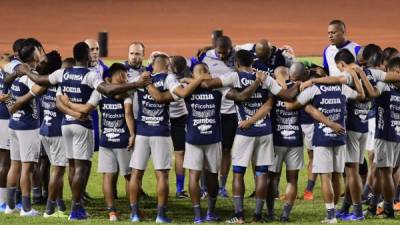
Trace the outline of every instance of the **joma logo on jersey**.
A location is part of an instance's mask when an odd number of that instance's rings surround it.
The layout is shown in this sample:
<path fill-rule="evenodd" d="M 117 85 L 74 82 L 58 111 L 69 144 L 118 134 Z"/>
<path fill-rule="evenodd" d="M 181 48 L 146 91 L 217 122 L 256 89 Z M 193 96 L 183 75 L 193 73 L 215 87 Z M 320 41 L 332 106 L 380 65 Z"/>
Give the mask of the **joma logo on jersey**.
<path fill-rule="evenodd" d="M 320 89 L 325 92 L 330 91 L 341 91 L 341 87 L 339 86 L 328 86 L 322 85 L 321 84 Z"/>
<path fill-rule="evenodd" d="M 320 102 L 320 104 L 341 104 L 341 102 L 340 98 L 334 98 L 332 99 L 322 99 Z"/>
<path fill-rule="evenodd" d="M 66 80 L 74 80 L 81 81 L 83 80 L 83 76 L 82 75 L 72 74 L 66 73 L 63 75 L 63 79 Z"/>
<path fill-rule="evenodd" d="M 194 94 L 193 96 L 192 94 L 191 100 L 214 100 L 214 96 L 211 94 Z"/>
<path fill-rule="evenodd" d="M 63 89 L 64 94 L 65 92 L 70 93 L 81 93 L 81 89 L 78 87 L 72 87 L 64 86 Z"/>
<path fill-rule="evenodd" d="M 390 101 L 399 102 L 400 102 L 400 96 L 397 96 L 391 95 Z"/>
<path fill-rule="evenodd" d="M 103 109 L 110 110 L 121 109 L 123 108 L 121 104 L 103 104 Z"/>
<path fill-rule="evenodd" d="M 241 78 L 240 82 L 241 80 L 241 84 L 245 85 L 243 86 L 248 86 L 252 84 L 253 82 L 254 84 L 254 80 L 252 80 L 245 78 Z"/>

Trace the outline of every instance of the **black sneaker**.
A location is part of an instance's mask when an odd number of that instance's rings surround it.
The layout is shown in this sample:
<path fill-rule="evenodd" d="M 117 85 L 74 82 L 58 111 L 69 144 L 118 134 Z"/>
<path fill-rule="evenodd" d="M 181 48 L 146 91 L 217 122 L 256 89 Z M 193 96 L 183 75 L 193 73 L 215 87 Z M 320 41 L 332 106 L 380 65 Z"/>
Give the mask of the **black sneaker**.
<path fill-rule="evenodd" d="M 35 205 L 42 205 L 46 203 L 46 199 L 42 196 L 35 196 L 37 197 L 33 197 L 32 200 L 32 204 Z"/>
<path fill-rule="evenodd" d="M 176 198 L 182 199 L 186 199 L 190 198 L 186 191 L 181 191 L 183 192 L 176 192 Z"/>
<path fill-rule="evenodd" d="M 290 222 L 288 217 L 281 216 L 280 218 L 280 222 L 284 223 L 289 222 Z"/>
<path fill-rule="evenodd" d="M 265 218 L 266 218 L 266 221 L 270 222 L 278 220 L 277 219 L 275 215 L 276 214 L 267 214 Z"/>
<path fill-rule="evenodd" d="M 259 223 L 264 222 L 264 220 L 262 216 L 262 214 L 255 214 L 254 213 L 252 222 L 255 223 Z"/>

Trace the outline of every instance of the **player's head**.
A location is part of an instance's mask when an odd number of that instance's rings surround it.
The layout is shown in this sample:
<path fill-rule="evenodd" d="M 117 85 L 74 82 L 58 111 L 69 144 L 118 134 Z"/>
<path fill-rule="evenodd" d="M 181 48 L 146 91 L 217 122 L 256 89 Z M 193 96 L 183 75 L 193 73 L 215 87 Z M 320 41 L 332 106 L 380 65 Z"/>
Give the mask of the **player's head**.
<path fill-rule="evenodd" d="M 388 62 L 387 67 L 387 71 L 397 74 L 399 77 L 400 75 L 400 57 L 395 57 L 391 59 Z"/>
<path fill-rule="evenodd" d="M 169 57 L 167 55 L 163 54 L 159 54 L 154 56 L 153 65 L 153 70 L 155 73 L 168 71 L 169 63 Z"/>
<path fill-rule="evenodd" d="M 384 66 L 386 66 L 390 60 L 391 59 L 397 56 L 399 56 L 399 52 L 396 48 L 390 47 L 388 47 L 383 50 L 384 63 L 383 61 Z"/>
<path fill-rule="evenodd" d="M 346 27 L 344 22 L 340 20 L 333 20 L 329 23 L 328 28 L 328 37 L 330 42 L 334 45 L 339 46 L 345 43 L 347 39 L 346 36 Z"/>
<path fill-rule="evenodd" d="M 74 66 L 75 66 L 75 62 L 74 58 L 70 57 L 67 58 L 65 58 L 62 62 L 62 66 L 60 67 L 65 68 L 70 68 Z"/>
<path fill-rule="evenodd" d="M 190 74 L 190 70 L 187 65 L 186 59 L 182 56 L 171 56 L 170 59 L 170 69 L 179 79 L 189 75 Z"/>
<path fill-rule="evenodd" d="M 22 44 L 25 40 L 24 38 L 19 38 L 21 39 L 18 39 L 13 43 L 12 48 L 14 55 L 14 56 L 18 56 L 18 52 L 20 48 L 21 50 Z"/>
<path fill-rule="evenodd" d="M 293 81 L 303 81 L 301 82 L 308 80 L 310 74 L 308 70 L 303 63 L 299 62 L 295 62 L 290 66 L 289 71 L 290 79 Z"/>
<path fill-rule="evenodd" d="M 216 43 L 215 51 L 219 59 L 223 60 L 223 61 L 227 60 L 232 51 L 232 43 L 231 39 L 227 36 L 221 36 L 217 38 Z"/>
<path fill-rule="evenodd" d="M 198 75 L 199 76 L 202 74 L 208 74 L 211 79 L 211 73 L 210 75 L 209 69 L 207 65 L 208 64 L 203 63 L 199 63 L 195 65 L 193 69 L 193 75 L 192 75 L 195 79 Z"/>
<path fill-rule="evenodd" d="M 45 60 L 42 60 L 36 69 L 39 74 L 50 74 L 57 70 L 61 68 L 62 62 L 61 56 L 58 51 L 53 50 L 45 55 Z"/>
<path fill-rule="evenodd" d="M 123 64 L 119 63 L 113 63 L 110 67 L 108 71 L 111 77 L 111 83 L 116 83 L 120 84 L 128 82 L 127 81 L 127 70 L 125 66 Z"/>
<path fill-rule="evenodd" d="M 253 56 L 249 51 L 245 50 L 240 50 L 236 52 L 235 57 L 235 63 L 237 68 L 244 67 L 251 67 L 251 66 L 253 62 Z"/>
<path fill-rule="evenodd" d="M 212 31 L 211 39 L 212 43 L 212 47 L 215 48 L 216 46 L 216 40 L 223 35 L 223 30 L 221 29 L 217 29 Z"/>
<path fill-rule="evenodd" d="M 342 49 L 336 54 L 334 59 L 337 66 L 340 71 L 343 72 L 346 67 L 351 64 L 355 63 L 355 58 L 351 52 L 347 49 Z"/>
<path fill-rule="evenodd" d="M 89 57 L 90 51 L 89 46 L 84 42 L 79 42 L 74 46 L 73 51 L 73 56 L 75 60 L 76 63 L 80 63 L 79 64 L 88 66 L 89 61 Z"/>
<path fill-rule="evenodd" d="M 131 66 L 135 67 L 139 67 L 142 66 L 145 50 L 144 44 L 141 42 L 134 42 L 129 46 L 128 51 L 128 62 Z"/>
<path fill-rule="evenodd" d="M 256 57 L 261 59 L 265 59 L 266 60 L 270 58 L 272 49 L 272 46 L 270 42 L 264 39 L 259 41 L 255 44 L 255 49 Z"/>
<path fill-rule="evenodd" d="M 97 62 L 99 59 L 99 44 L 96 40 L 92 39 L 86 39 L 84 42 L 89 46 L 90 52 L 90 62 L 93 63 L 97 63 Z"/>
<path fill-rule="evenodd" d="M 363 46 L 361 61 L 363 65 L 370 67 L 378 67 L 382 65 L 383 61 L 383 55 L 382 50 L 378 45 L 374 44 L 369 44 L 364 47 Z"/>
<path fill-rule="evenodd" d="M 32 41 L 32 39 L 27 39 L 22 42 L 21 47 L 18 51 L 18 56 L 22 62 L 27 63 L 32 67 L 30 68 L 36 69 L 37 65 L 44 56 L 43 54 L 44 52 L 42 46 L 41 48 L 41 44 L 35 41 Z"/>

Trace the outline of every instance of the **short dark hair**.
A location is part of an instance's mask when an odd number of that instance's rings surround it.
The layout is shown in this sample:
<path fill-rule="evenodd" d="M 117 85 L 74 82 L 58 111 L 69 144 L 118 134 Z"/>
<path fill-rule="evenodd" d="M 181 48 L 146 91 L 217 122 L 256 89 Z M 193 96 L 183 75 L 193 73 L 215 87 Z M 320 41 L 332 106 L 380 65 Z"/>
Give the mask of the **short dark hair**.
<path fill-rule="evenodd" d="M 353 54 L 347 49 L 341 49 L 335 56 L 334 61 L 335 59 L 335 63 L 343 62 L 347 64 L 350 64 L 355 62 L 355 58 Z"/>
<path fill-rule="evenodd" d="M 390 70 L 397 69 L 395 68 L 400 68 L 400 57 L 395 57 L 391 59 L 390 59 L 387 65 L 387 69 Z"/>
<path fill-rule="evenodd" d="M 26 43 L 32 45 L 36 47 L 40 50 L 44 49 L 41 43 L 42 42 L 40 42 L 36 39 L 31 37 L 26 39 L 25 38 L 24 43 Z"/>
<path fill-rule="evenodd" d="M 399 52 L 396 48 L 392 47 L 388 47 L 384 49 L 383 52 L 383 56 L 385 61 L 389 61 L 392 58 L 399 54 Z"/>
<path fill-rule="evenodd" d="M 54 50 L 46 54 L 46 61 L 43 67 L 41 67 L 40 71 L 37 71 L 41 74 L 50 74 L 57 70 L 61 68 L 62 61 L 61 56 L 58 51 Z"/>
<path fill-rule="evenodd" d="M 240 50 L 236 52 L 235 57 L 235 61 L 241 66 L 250 67 L 252 65 L 253 61 L 253 54 L 246 50 Z"/>
<path fill-rule="evenodd" d="M 118 72 L 122 71 L 125 72 L 128 70 L 126 68 L 123 64 L 119 63 L 113 63 L 108 70 L 108 73 L 112 76 Z"/>
<path fill-rule="evenodd" d="M 344 22 L 342 20 L 336 19 L 331 21 L 330 20 L 329 25 L 333 25 L 340 26 L 343 30 L 344 31 L 346 30 L 346 26 Z"/>
<path fill-rule="evenodd" d="M 90 50 L 88 45 L 84 42 L 79 42 L 74 46 L 73 51 L 73 55 L 76 62 L 82 62 L 89 61 L 89 54 Z"/>
<path fill-rule="evenodd" d="M 38 44 L 37 40 L 32 38 L 27 38 L 29 39 L 25 39 L 21 44 L 21 46 L 18 50 L 18 55 L 22 62 L 31 62 L 33 59 L 34 61 L 34 53 L 37 48 L 39 49 L 41 45 L 40 43 Z"/>
<path fill-rule="evenodd" d="M 15 40 L 12 46 L 13 53 L 14 52 L 18 52 L 19 50 L 20 48 L 21 50 L 22 45 L 25 40 L 24 38 L 20 38 L 20 39 Z"/>
<path fill-rule="evenodd" d="M 372 67 L 380 66 L 383 62 L 383 58 L 382 49 L 377 45 L 372 43 L 365 46 L 362 52 L 362 56 L 363 60 L 367 63 L 368 66 L 374 66 Z"/>
<path fill-rule="evenodd" d="M 216 40 L 216 47 L 227 48 L 232 48 L 232 42 L 230 38 L 230 37 L 224 35 L 219 37 Z"/>
<path fill-rule="evenodd" d="M 183 77 L 185 74 L 185 70 L 186 72 L 188 68 L 186 60 L 183 56 L 171 56 L 170 59 L 172 66 L 176 71 L 172 71 L 176 73 L 177 77 Z"/>
<path fill-rule="evenodd" d="M 69 58 L 65 58 L 62 63 L 63 64 L 67 64 L 66 68 L 71 67 L 73 67 L 75 64 L 75 59 L 71 57 L 67 57 Z"/>

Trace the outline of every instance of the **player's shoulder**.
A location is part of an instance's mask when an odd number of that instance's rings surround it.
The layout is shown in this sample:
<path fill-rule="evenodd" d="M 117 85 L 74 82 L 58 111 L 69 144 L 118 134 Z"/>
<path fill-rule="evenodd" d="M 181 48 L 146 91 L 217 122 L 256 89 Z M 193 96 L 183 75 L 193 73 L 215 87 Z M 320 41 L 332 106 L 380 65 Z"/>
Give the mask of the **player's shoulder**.
<path fill-rule="evenodd" d="M 205 59 L 207 57 L 213 59 L 218 59 L 217 55 L 215 51 L 215 49 L 211 49 L 207 51 L 206 52 L 204 56 Z"/>

